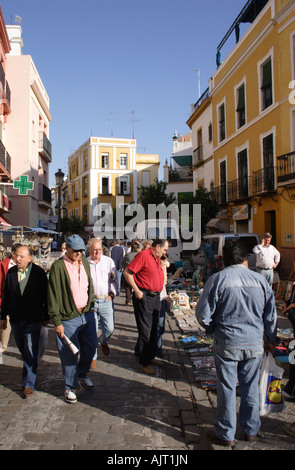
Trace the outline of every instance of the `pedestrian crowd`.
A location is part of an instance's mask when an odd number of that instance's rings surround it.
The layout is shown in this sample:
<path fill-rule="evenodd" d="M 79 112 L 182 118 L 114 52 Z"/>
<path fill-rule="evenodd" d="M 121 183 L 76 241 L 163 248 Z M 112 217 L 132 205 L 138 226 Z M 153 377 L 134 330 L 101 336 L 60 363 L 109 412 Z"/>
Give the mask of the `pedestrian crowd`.
<path fill-rule="evenodd" d="M 133 305 L 138 335 L 134 350 L 140 369 L 144 374 L 153 375 L 155 371 L 153 366 L 161 364 L 158 358 L 163 358 L 163 335 L 165 331 L 166 293 L 169 240 L 155 239 L 142 242 L 135 240 L 127 244 L 116 240 L 110 247 L 101 239 L 91 238 L 86 246 L 80 235 L 71 235 L 64 244 L 60 258 L 53 263 L 48 274 L 33 262 L 33 254 L 30 247 L 19 244 L 13 246 L 11 255 L 0 263 L 0 339 L 3 352 L 7 347 L 11 330 L 23 359 L 22 386 L 25 399 L 34 395 L 39 357 L 39 345 L 42 328 L 50 322 L 54 325 L 57 346 L 64 382 L 64 396 L 67 403 L 77 403 L 77 391 L 79 384 L 90 391 L 94 386 L 89 376 L 89 371 L 96 368 L 98 344 L 105 356 L 110 354 L 109 342 L 115 327 L 114 298 L 119 295 L 121 287 L 125 288 L 126 305 Z M 252 249 L 256 256 L 256 271 L 248 269 L 248 251 L 240 241 L 231 241 L 224 246 L 223 253 L 224 269 L 214 273 L 214 254 L 210 245 L 201 239 L 201 248 L 205 256 L 204 288 L 196 307 L 196 317 L 201 326 L 214 337 L 214 357 L 217 375 L 217 410 L 214 429 L 207 432 L 207 437 L 211 442 L 225 446 L 231 446 L 235 443 L 236 423 L 236 388 L 238 383 L 241 399 L 239 414 L 239 422 L 246 440 L 255 440 L 259 434 L 260 424 L 259 380 L 260 369 L 265 352 L 274 352 L 276 342 L 277 322 L 275 299 L 272 287 L 274 279 L 274 270 L 280 262 L 280 253 L 271 243 L 272 235 L 266 232 L 261 243 Z M 289 301 L 281 307 L 282 314 L 288 317 L 295 331 L 295 286 Z M 295 398 L 295 366 L 290 365 L 289 381 L 285 389 L 285 397 Z M 295 423 L 284 426 L 288 434 L 295 435 Z"/>

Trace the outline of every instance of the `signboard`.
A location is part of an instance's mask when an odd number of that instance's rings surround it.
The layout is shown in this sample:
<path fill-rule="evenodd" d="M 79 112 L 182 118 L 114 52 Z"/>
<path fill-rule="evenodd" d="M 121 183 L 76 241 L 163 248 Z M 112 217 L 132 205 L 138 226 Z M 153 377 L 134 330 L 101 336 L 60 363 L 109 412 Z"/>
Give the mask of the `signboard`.
<path fill-rule="evenodd" d="M 247 205 L 240 205 L 242 206 L 237 206 L 232 208 L 232 216 L 233 220 L 237 221 L 238 220 L 248 220 L 249 218 L 249 206 Z"/>
<path fill-rule="evenodd" d="M 19 195 L 27 195 L 28 191 L 33 190 L 34 188 L 34 182 L 32 182 L 28 181 L 28 176 L 20 176 L 20 180 L 15 180 L 13 183 L 13 188 L 18 190 L 19 191 Z"/>

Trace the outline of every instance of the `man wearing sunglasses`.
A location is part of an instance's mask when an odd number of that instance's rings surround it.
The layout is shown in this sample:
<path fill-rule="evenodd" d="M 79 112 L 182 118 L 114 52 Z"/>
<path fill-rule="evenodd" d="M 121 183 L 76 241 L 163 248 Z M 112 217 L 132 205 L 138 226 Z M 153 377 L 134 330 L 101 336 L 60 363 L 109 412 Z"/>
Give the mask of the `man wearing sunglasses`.
<path fill-rule="evenodd" d="M 65 385 L 65 401 L 74 404 L 77 400 L 76 391 L 78 387 L 78 380 L 86 389 L 93 389 L 93 384 L 87 375 L 97 347 L 97 340 L 95 320 L 93 309 L 93 303 L 94 293 L 89 264 L 82 254 L 85 248 L 84 241 L 77 235 L 71 235 L 66 242 L 66 252 L 64 256 L 53 263 L 50 272 L 49 281 L 48 310 L 55 327 L 57 346 L 61 362 Z M 71 350 L 66 343 L 64 335 L 79 349 L 79 354 L 73 354 Z"/>

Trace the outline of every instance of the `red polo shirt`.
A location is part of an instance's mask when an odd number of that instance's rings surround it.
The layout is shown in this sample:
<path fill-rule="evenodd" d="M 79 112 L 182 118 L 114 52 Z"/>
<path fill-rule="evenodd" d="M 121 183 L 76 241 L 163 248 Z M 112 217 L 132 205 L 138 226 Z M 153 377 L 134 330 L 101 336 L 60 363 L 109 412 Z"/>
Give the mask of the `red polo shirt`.
<path fill-rule="evenodd" d="M 134 279 L 138 287 L 150 291 L 161 292 L 164 284 L 164 274 L 160 262 L 160 258 L 155 259 L 151 248 L 142 251 L 136 255 L 132 262 L 128 265 L 127 269 L 134 273 Z"/>

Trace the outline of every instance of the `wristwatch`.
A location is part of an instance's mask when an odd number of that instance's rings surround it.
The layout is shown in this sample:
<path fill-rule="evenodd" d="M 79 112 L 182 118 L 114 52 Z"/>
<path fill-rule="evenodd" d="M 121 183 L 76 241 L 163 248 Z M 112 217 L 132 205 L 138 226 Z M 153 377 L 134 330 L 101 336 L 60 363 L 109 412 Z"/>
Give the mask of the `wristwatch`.
<path fill-rule="evenodd" d="M 108 294 L 112 299 L 115 297 L 114 292 L 113 294 L 112 292 Z"/>

